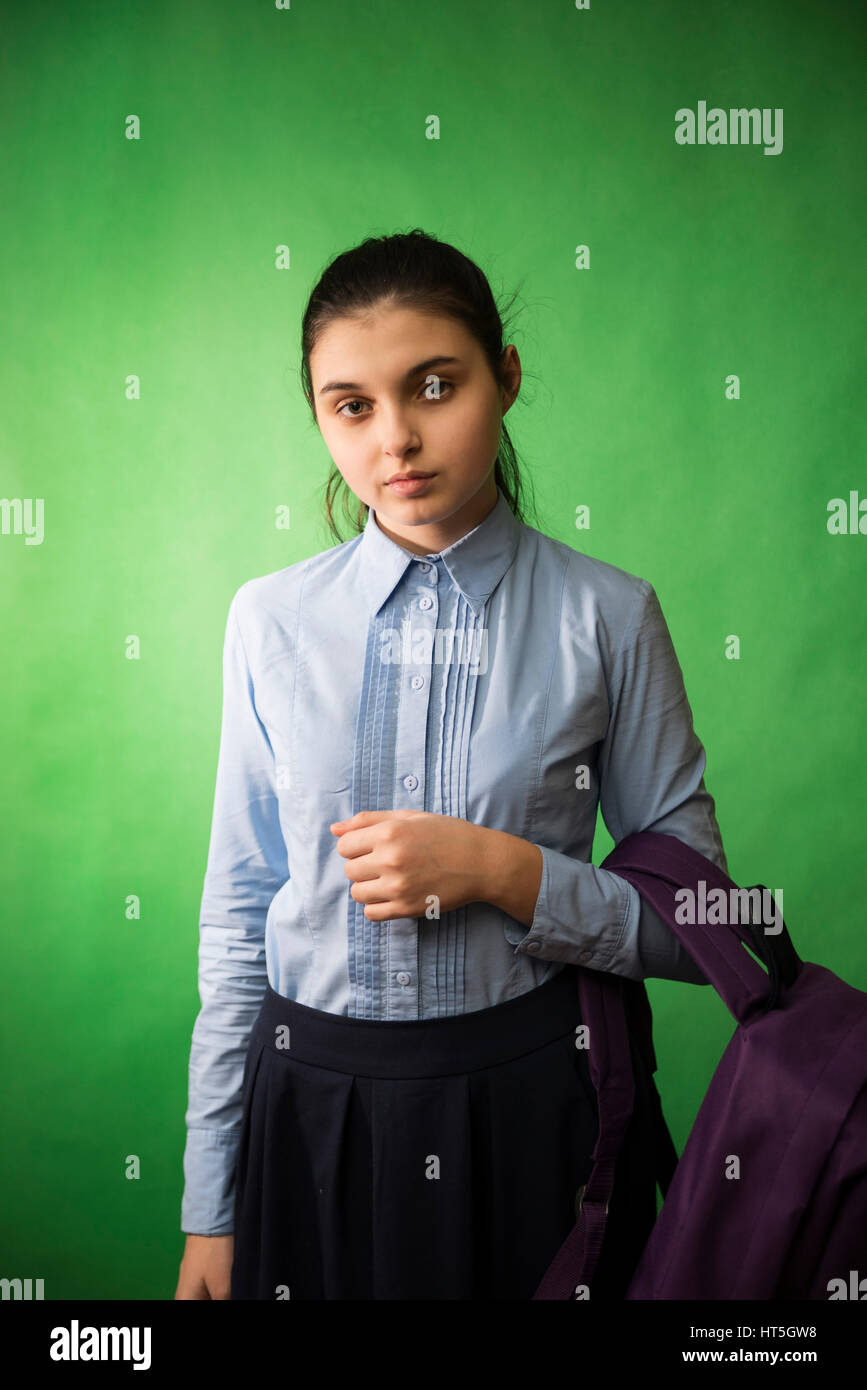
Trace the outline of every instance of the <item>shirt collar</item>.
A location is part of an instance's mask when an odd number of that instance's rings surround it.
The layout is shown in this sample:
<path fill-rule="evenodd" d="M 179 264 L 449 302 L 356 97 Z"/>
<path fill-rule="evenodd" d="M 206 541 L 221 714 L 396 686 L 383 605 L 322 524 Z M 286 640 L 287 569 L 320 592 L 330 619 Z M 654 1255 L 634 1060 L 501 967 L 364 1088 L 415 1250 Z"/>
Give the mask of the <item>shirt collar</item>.
<path fill-rule="evenodd" d="M 511 510 L 501 490 L 497 486 L 497 500 L 493 509 L 474 529 L 445 549 L 437 553 L 450 578 L 477 614 L 514 560 L 522 525 Z M 390 596 L 411 562 L 425 559 L 405 550 L 382 531 L 376 521 L 375 510 L 370 506 L 359 549 L 361 580 L 370 611 L 375 615 Z"/>

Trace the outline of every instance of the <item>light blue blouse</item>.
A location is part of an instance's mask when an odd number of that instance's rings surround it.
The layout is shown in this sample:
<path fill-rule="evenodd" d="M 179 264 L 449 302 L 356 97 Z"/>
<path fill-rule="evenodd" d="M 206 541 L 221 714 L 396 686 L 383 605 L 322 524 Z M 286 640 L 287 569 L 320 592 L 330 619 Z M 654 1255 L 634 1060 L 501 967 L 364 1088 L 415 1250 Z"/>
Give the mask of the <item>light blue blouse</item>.
<path fill-rule="evenodd" d="M 215 1235 L 233 1231 L 234 1172 L 240 1124 L 242 1076 L 249 1034 L 266 987 L 316 1009 L 371 1019 L 409 1020 L 483 1009 L 541 985 L 569 961 L 636 979 L 652 976 L 707 983 L 667 927 L 626 880 L 589 864 L 598 808 L 615 843 L 633 831 L 652 830 L 677 836 L 727 870 L 713 799 L 704 786 L 705 752 L 696 734 L 679 664 L 654 588 L 647 581 L 569 547 L 516 520 L 499 488 L 495 507 L 476 528 L 439 554 L 416 557 L 382 533 L 372 508 L 361 536 L 239 587 L 229 608 L 223 657 L 223 716 L 210 844 L 200 915 L 199 1012 L 192 1032 L 181 1229 Z M 537 843 L 544 857 L 541 883 L 531 928 L 482 901 L 429 918 L 370 922 L 354 898 L 329 824 L 365 809 L 405 808 L 457 816 Z"/>

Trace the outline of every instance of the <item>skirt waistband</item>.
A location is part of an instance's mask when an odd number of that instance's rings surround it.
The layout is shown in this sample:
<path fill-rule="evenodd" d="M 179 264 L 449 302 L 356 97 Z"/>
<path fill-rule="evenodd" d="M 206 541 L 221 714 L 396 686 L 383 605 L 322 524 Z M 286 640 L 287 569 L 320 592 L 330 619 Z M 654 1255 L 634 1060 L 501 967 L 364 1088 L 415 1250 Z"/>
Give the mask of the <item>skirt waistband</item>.
<path fill-rule="evenodd" d="M 576 968 L 568 964 L 542 985 L 502 1003 L 469 1013 L 419 1020 L 389 1020 L 363 1019 L 314 1009 L 278 994 L 269 983 L 253 1031 L 259 1042 L 282 1056 L 336 1071 L 378 1078 L 407 1078 L 458 1074 L 507 1062 L 573 1032 L 581 1021 Z"/>

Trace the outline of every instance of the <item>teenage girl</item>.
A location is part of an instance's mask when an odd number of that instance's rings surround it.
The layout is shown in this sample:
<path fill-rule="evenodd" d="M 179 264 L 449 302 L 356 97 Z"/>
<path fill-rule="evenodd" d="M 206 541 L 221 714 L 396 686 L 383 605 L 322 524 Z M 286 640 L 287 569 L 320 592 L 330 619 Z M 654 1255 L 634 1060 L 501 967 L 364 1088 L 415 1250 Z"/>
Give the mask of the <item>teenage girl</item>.
<path fill-rule="evenodd" d="M 253 1299 L 530 1299 L 576 1218 L 576 1194 L 589 1175 L 597 1128 L 596 1096 L 579 1036 L 577 965 L 638 980 L 651 976 L 706 983 L 668 929 L 624 879 L 589 864 L 598 805 L 615 843 L 637 829 L 673 834 L 727 868 L 677 656 L 651 584 L 550 538 L 524 521 L 516 458 L 503 418 L 517 397 L 522 372 L 483 272 L 456 249 L 418 231 L 365 241 L 332 261 L 313 292 L 303 320 L 301 380 L 333 464 L 325 505 L 335 539 L 334 492 L 341 486 L 352 539 L 239 587 L 229 609 L 223 660 L 223 718 L 210 846 L 200 919 L 200 1011 L 193 1029 L 181 1228 L 188 1234 L 175 1297 Z M 617 1169 L 606 1234 L 591 1297 L 621 1299 L 656 1216 L 649 1081 L 637 1059 L 636 1106 Z"/>

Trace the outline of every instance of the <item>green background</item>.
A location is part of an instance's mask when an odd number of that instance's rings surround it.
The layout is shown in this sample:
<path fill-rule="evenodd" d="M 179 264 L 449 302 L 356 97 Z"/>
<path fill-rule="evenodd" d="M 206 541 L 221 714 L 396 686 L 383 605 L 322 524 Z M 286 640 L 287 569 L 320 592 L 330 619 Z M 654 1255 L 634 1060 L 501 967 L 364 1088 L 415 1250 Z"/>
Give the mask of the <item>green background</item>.
<path fill-rule="evenodd" d="M 45 1298 L 172 1298 L 184 1239 L 179 1228 L 188 1052 L 197 1005 L 196 948 L 219 733 L 221 648 L 229 599 L 241 583 L 327 548 L 321 494 L 331 461 L 299 391 L 300 319 L 310 291 L 328 259 L 367 236 L 421 227 L 476 259 L 501 300 L 521 289 L 514 340 L 526 371 L 521 397 L 506 418 L 548 534 L 649 579 L 658 592 L 681 661 L 733 878 L 784 889 L 786 919 L 800 953 L 867 989 L 864 904 L 865 736 L 863 713 L 867 536 L 827 534 L 828 500 L 866 486 L 864 409 L 864 9 L 859 3 L 575 4 L 298 0 L 290 8 L 212 1 L 138 6 L 43 3 L 7 9 L 0 123 L 4 214 L 1 495 L 46 499 L 44 544 L 0 535 L 4 666 L 2 722 L 3 1220 L 0 1275 L 46 1279 Z M 652 980 L 660 1088 L 680 1148 L 734 1024 L 713 990 Z M 784 108 L 784 149 L 676 145 L 675 110 L 698 104 Z M 724 658 L 727 634 L 740 635 L 741 660 Z M 590 505 L 591 529 L 575 531 L 578 504 Z M 124 658 L 128 634 L 140 636 L 141 660 Z M 587 243 L 591 268 L 576 270 L 574 247 Z M 141 1157 L 141 1179 L 125 1177 L 126 1155 Z M 741 399 L 725 399 L 728 374 L 740 376 Z M 127 375 L 140 376 L 141 399 L 125 397 Z M 440 140 L 424 137 L 429 114 L 441 118 Z M 141 139 L 125 138 L 128 115 L 141 118 Z M 600 822 L 594 862 L 612 846 Z M 124 915 L 131 893 L 141 897 L 140 920 Z M 292 268 L 276 269 L 276 247 L 286 244 Z M 290 506 L 291 528 L 276 529 L 279 506 Z"/>

